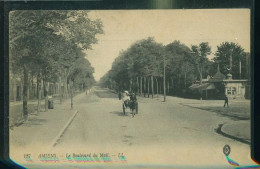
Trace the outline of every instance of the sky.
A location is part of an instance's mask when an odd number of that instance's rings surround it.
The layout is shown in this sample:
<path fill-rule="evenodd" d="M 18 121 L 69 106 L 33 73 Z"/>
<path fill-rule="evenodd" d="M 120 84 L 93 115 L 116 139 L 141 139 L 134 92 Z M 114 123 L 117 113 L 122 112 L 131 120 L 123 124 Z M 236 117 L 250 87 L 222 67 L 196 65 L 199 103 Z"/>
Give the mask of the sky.
<path fill-rule="evenodd" d="M 218 45 L 225 41 L 234 42 L 240 45 L 246 52 L 250 52 L 250 9 L 197 9 L 189 10 L 185 9 L 179 10 L 168 10 L 94 10 L 89 12 L 88 14 L 91 19 L 95 19 L 99 18 L 103 23 L 104 34 L 97 35 L 98 43 L 93 45 L 91 50 L 86 51 L 87 58 L 95 70 L 94 76 L 97 81 L 108 71 L 109 71 L 115 58 L 118 57 L 120 51 L 129 48 L 135 41 L 150 37 L 154 37 L 155 41 L 166 45 L 176 40 L 187 45 L 189 47 L 192 45 L 197 45 L 202 42 L 209 42 L 213 53 L 208 58 L 213 58 Z"/>

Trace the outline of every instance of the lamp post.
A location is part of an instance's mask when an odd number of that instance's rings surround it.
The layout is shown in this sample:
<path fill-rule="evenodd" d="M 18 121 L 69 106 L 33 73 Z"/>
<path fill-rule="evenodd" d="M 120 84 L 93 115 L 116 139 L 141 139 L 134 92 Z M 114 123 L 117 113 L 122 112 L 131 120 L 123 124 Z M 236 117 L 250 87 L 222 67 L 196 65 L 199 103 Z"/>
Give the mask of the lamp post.
<path fill-rule="evenodd" d="M 165 72 L 166 66 L 165 55 L 163 55 L 163 85 L 164 89 L 163 87 L 164 95 L 164 102 L 166 102 L 166 83 L 165 85 L 166 81 Z"/>
<path fill-rule="evenodd" d="M 230 60 L 230 67 L 229 71 L 231 72 L 229 72 L 231 75 L 232 63 L 232 59 L 233 55 L 232 57 L 233 53 L 233 48 L 231 49 Z"/>
<path fill-rule="evenodd" d="M 241 58 L 239 58 L 239 77 L 241 80 Z"/>
<path fill-rule="evenodd" d="M 190 53 L 193 57 L 194 60 L 193 61 L 195 62 L 199 76 L 200 81 L 199 82 L 200 85 L 202 85 L 202 73 L 203 69 L 202 71 L 202 65 L 200 65 L 200 60 L 198 58 L 196 59 L 195 57 L 199 57 L 199 53 L 198 55 L 199 52 L 197 48 L 197 52 L 191 51 Z M 200 100 L 202 100 L 202 89 L 199 89 L 200 96 Z"/>

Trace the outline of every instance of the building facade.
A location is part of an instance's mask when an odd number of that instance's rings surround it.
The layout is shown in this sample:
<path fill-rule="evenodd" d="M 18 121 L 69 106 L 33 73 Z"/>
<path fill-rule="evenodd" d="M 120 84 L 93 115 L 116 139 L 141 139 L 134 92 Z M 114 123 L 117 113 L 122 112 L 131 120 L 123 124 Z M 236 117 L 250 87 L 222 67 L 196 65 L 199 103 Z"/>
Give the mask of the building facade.
<path fill-rule="evenodd" d="M 203 79 L 201 83 L 197 81 L 192 85 L 188 88 L 192 91 L 197 94 L 202 96 L 203 99 L 223 99 L 225 95 L 231 99 L 249 99 L 250 97 L 250 82 L 246 79 L 232 79 L 232 75 L 231 74 L 227 74 L 226 76 L 220 72 L 219 68 L 218 67 L 217 73 L 212 77 L 208 76 L 207 79 Z"/>

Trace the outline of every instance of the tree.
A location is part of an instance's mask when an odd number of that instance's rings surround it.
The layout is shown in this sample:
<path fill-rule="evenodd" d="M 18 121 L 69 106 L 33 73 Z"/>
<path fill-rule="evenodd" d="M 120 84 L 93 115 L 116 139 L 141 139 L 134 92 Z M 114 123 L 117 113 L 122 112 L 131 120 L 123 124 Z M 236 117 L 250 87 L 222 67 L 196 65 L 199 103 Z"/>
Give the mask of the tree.
<path fill-rule="evenodd" d="M 153 38 L 149 37 L 151 38 L 144 39 L 137 41 L 130 46 L 127 50 L 121 51 L 119 55 L 115 60 L 112 65 L 111 70 L 102 78 L 100 82 L 105 86 L 114 86 L 117 90 L 128 89 L 137 92 L 146 96 L 146 93 L 150 98 L 150 94 L 154 95 L 154 78 L 157 77 L 162 76 L 162 69 L 161 64 L 163 60 L 160 53 L 163 49 L 162 44 L 155 42 Z M 158 83 L 157 86 L 158 89 Z"/>
<path fill-rule="evenodd" d="M 166 69 L 168 80 L 168 85 L 171 81 L 171 91 L 172 95 L 177 95 L 182 94 L 185 89 L 189 85 L 193 82 L 196 75 L 195 72 L 196 69 L 194 65 L 193 58 L 190 51 L 189 47 L 179 41 L 175 41 L 171 43 L 167 45 L 166 45 L 165 49 L 166 49 L 168 63 Z"/>
<path fill-rule="evenodd" d="M 28 114 L 27 107 L 28 73 L 37 70 L 38 78 L 44 79 L 44 94 L 46 99 L 47 97 L 46 82 L 59 76 L 63 76 L 67 87 L 68 83 L 68 79 L 67 78 L 75 60 L 80 57 L 78 53 L 83 50 L 91 49 L 92 44 L 97 43 L 96 34 L 99 34 L 103 32 L 102 28 L 102 24 L 100 20 L 90 20 L 87 15 L 87 12 L 83 11 L 29 11 L 14 11 L 10 13 L 10 54 L 13 68 L 23 69 L 24 84 L 23 103 L 23 113 L 26 120 Z"/>
<path fill-rule="evenodd" d="M 71 109 L 73 109 L 73 101 L 74 89 L 82 87 L 82 91 L 88 84 L 88 80 L 93 80 L 90 82 L 94 82 L 94 78 L 92 74 L 94 73 L 94 69 L 91 66 L 87 59 L 83 57 L 79 57 L 75 62 L 71 69 L 70 73 L 67 78 L 69 82 L 71 102 Z M 82 55 L 80 56 L 83 56 L 83 52 Z"/>
<path fill-rule="evenodd" d="M 219 63 L 221 72 L 225 74 L 231 73 L 234 79 L 248 78 L 247 67 L 247 56 L 243 48 L 239 45 L 235 43 L 231 42 L 224 42 L 217 46 L 217 50 L 213 59 L 214 61 Z"/>
<path fill-rule="evenodd" d="M 155 42 L 153 38 L 149 37 L 149 38 L 138 41 L 131 46 L 130 50 L 132 51 L 130 55 L 131 56 L 132 56 L 133 63 L 131 67 L 129 69 L 130 74 L 132 74 L 132 77 L 139 77 L 140 81 L 138 86 L 139 86 L 141 94 L 143 92 L 145 97 L 147 92 L 149 98 L 150 93 L 150 89 L 151 89 L 151 93 L 153 98 L 154 90 L 154 78 L 159 77 L 163 77 L 163 67 L 161 67 L 163 62 L 163 56 L 162 54 L 164 49 L 162 44 Z"/>
<path fill-rule="evenodd" d="M 125 51 L 121 51 L 119 55 L 115 60 L 112 65 L 111 69 L 105 76 L 101 78 L 100 82 L 102 86 L 107 86 L 109 87 L 114 86 L 118 89 L 128 89 L 133 90 L 137 92 L 141 95 L 150 97 L 151 93 L 152 99 L 156 90 L 157 96 L 160 93 L 164 95 L 164 101 L 166 101 L 166 94 L 169 94 L 170 86 L 171 81 L 172 90 L 175 87 L 174 91 L 178 91 L 180 93 L 190 84 L 194 81 L 194 72 L 195 66 L 193 66 L 193 60 L 190 50 L 186 45 L 182 44 L 178 41 L 174 41 L 174 42 L 165 46 L 161 44 L 156 42 L 153 38 L 149 37 L 135 42 Z"/>
<path fill-rule="evenodd" d="M 210 53 L 211 55 L 211 48 L 208 43 L 209 42 L 203 42 L 198 45 L 200 46 L 194 45 L 192 45 L 191 48 L 193 56 L 193 60 L 198 73 L 199 74 L 200 84 L 202 84 L 203 74 L 203 70 L 206 65 L 209 61 L 207 57 Z M 201 95 L 201 98 L 199 99 L 202 99 L 202 91 L 200 91 Z"/>

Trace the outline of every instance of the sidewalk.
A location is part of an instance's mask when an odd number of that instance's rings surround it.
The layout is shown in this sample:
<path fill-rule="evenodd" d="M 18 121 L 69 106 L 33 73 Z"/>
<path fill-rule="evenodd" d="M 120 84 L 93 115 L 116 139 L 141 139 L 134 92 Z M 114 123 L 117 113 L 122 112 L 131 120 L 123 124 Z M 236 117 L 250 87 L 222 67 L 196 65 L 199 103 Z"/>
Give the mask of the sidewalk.
<path fill-rule="evenodd" d="M 240 121 L 235 121 L 227 123 L 222 126 L 221 131 L 228 136 L 231 136 L 231 138 L 236 139 L 241 141 L 250 143 L 251 141 L 251 128 L 250 121 L 248 120 L 242 120 Z"/>
<path fill-rule="evenodd" d="M 23 114 L 23 101 L 18 101 L 14 102 L 10 102 L 9 105 L 9 126 L 12 127 L 16 125 L 19 125 L 20 122 L 23 121 L 22 112 Z M 27 103 L 28 115 L 35 115 L 37 112 L 38 100 L 29 100 Z M 45 99 L 43 99 L 42 98 L 40 107 L 41 107 L 40 113 L 45 111 Z M 56 99 L 54 99 L 54 103 L 55 105 L 60 104 L 60 101 Z"/>
<path fill-rule="evenodd" d="M 29 114 L 28 119 L 27 121 L 26 121 L 21 125 L 17 127 L 14 127 L 9 130 L 10 140 L 9 139 L 10 145 L 10 147 L 13 147 L 15 152 L 15 147 L 21 147 L 25 148 L 29 147 L 33 148 L 46 147 L 50 146 L 51 143 L 59 133 L 64 127 L 65 125 L 74 113 L 76 110 L 76 106 L 72 111 L 70 108 L 70 99 L 67 100 L 61 104 L 54 104 L 54 109 L 48 109 L 47 112 L 40 112 L 38 116 L 36 115 Z M 74 97 L 74 101 L 81 97 L 86 97 L 85 92 Z"/>

